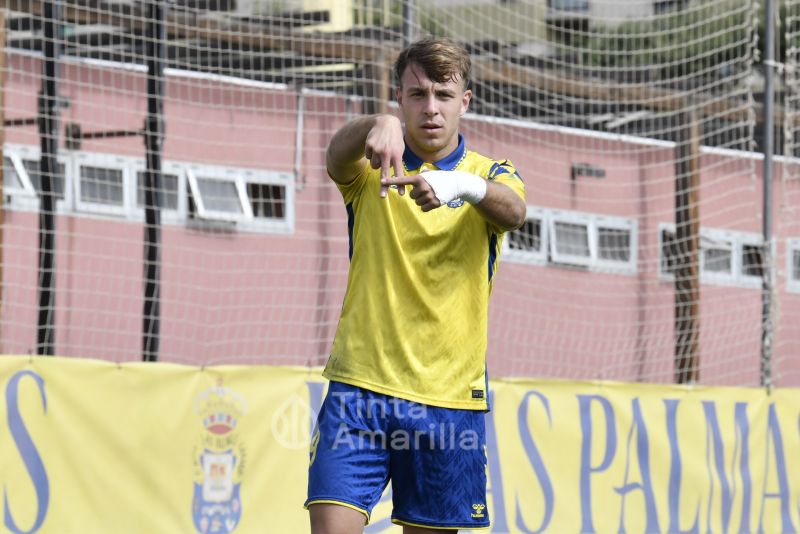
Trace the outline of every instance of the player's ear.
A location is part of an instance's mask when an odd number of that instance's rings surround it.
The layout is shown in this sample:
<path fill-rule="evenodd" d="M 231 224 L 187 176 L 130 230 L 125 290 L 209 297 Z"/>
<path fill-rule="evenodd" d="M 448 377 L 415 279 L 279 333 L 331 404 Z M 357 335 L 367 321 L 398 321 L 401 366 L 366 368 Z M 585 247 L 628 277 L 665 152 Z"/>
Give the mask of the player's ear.
<path fill-rule="evenodd" d="M 461 108 L 460 115 L 463 116 L 467 110 L 472 97 L 472 92 L 470 89 L 466 89 L 462 97 Z"/>
<path fill-rule="evenodd" d="M 395 94 L 396 100 L 398 104 L 402 105 L 402 95 L 401 86 L 400 88 L 399 86 L 395 88 Z"/>

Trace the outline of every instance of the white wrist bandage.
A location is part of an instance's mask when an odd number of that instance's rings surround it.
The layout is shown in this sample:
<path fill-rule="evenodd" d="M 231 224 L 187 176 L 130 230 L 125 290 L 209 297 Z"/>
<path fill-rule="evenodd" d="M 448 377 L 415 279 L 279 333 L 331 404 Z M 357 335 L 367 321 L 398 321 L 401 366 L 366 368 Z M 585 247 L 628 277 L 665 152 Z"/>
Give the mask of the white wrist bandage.
<path fill-rule="evenodd" d="M 441 204 L 446 204 L 451 201 L 459 198 L 471 204 L 478 204 L 484 197 L 487 189 L 486 180 L 476 175 L 461 171 L 425 171 L 420 174 L 430 185 Z"/>

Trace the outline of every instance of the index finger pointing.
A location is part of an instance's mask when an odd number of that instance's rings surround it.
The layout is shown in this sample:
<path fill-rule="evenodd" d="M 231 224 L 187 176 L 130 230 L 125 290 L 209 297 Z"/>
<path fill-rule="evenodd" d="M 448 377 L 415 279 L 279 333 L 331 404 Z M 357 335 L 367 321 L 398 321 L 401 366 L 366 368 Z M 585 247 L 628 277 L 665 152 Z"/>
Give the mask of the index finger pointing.
<path fill-rule="evenodd" d="M 381 175 L 380 173 L 381 180 L 380 197 L 386 197 L 388 192 L 388 186 L 383 183 L 391 177 L 390 168 L 390 162 L 389 158 L 381 158 Z"/>
<path fill-rule="evenodd" d="M 398 186 L 413 185 L 417 183 L 419 175 L 413 174 L 408 175 L 402 175 L 395 177 L 391 177 L 387 179 L 382 179 L 381 184 L 385 186 Z"/>

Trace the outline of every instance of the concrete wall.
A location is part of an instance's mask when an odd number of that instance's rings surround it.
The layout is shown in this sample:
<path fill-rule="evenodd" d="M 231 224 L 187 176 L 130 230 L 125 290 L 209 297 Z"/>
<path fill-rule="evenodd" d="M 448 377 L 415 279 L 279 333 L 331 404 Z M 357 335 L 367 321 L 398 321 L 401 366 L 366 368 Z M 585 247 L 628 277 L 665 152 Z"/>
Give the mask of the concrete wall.
<path fill-rule="evenodd" d="M 673 374 L 673 282 L 659 274 L 659 228 L 674 221 L 674 148 L 667 144 L 511 121 L 490 120 L 467 115 L 462 127 L 470 149 L 513 161 L 526 182 L 529 204 L 541 208 L 622 217 L 635 221 L 638 229 L 637 269 L 625 274 L 562 265 L 503 262 L 494 285 L 488 356 L 491 376 L 535 376 L 671 382 Z M 324 150 L 331 135 L 360 104 L 332 94 L 307 94 L 305 103 L 304 132 L 293 232 L 280 234 L 170 222 L 163 226 L 161 360 L 197 363 L 280 363 L 317 365 L 324 363 L 336 326 L 348 269 L 346 213 L 339 194 L 324 171 Z M 128 216 L 90 214 L 68 206 L 57 217 L 56 353 L 121 361 L 141 358 L 143 223 Z M 168 77 L 166 160 L 289 172 L 294 172 L 297 94 L 288 88 L 195 77 L 173 72 Z M 703 282 L 699 309 L 701 383 L 757 385 L 759 377 L 761 295 L 758 288 Z M 0 351 L 7 354 L 36 352 L 38 214 L 11 204 L 6 207 L 2 224 L 2 307 L 0 311 Z M 146 111 L 142 71 L 68 63 L 62 70 L 61 94 L 71 101 L 61 121 L 80 123 L 84 130 L 140 128 Z M 700 226 L 758 234 L 761 230 L 761 162 L 747 154 L 705 150 L 701 160 Z M 800 205 L 800 181 L 780 180 L 774 193 L 778 302 L 774 365 L 779 385 L 800 385 L 800 332 L 792 326 L 800 317 L 800 293 L 787 291 L 786 239 L 800 236 L 800 223 L 792 215 Z M 7 118 L 34 115 L 39 68 L 36 58 L 11 55 L 5 98 Z M 141 138 L 84 142 L 84 152 L 144 157 Z M 6 143 L 38 145 L 35 127 L 6 129 Z M 607 170 L 604 178 L 570 178 L 571 165 L 582 161 Z"/>

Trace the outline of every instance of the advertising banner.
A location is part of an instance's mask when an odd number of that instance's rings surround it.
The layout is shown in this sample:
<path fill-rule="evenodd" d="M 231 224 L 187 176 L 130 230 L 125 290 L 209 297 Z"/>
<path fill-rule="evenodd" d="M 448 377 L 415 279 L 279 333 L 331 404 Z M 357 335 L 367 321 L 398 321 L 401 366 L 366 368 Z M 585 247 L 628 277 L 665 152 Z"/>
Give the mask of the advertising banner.
<path fill-rule="evenodd" d="M 78 359 L 8 356 L 0 358 L 0 482 L 3 504 L 0 532 L 27 533 L 309 533 L 308 512 L 303 509 L 313 425 L 327 386 L 318 369 L 260 366 L 193 367 L 163 363 L 115 363 Z M 671 532 L 797 532 L 800 527 L 800 390 L 657 385 L 543 380 L 500 380 L 490 383 L 492 410 L 487 416 L 488 497 L 487 510 L 492 522 L 491 532 Z M 374 510 L 366 533 L 402 532 L 391 520 L 391 488 Z M 416 446 L 427 444 L 423 435 Z"/>

